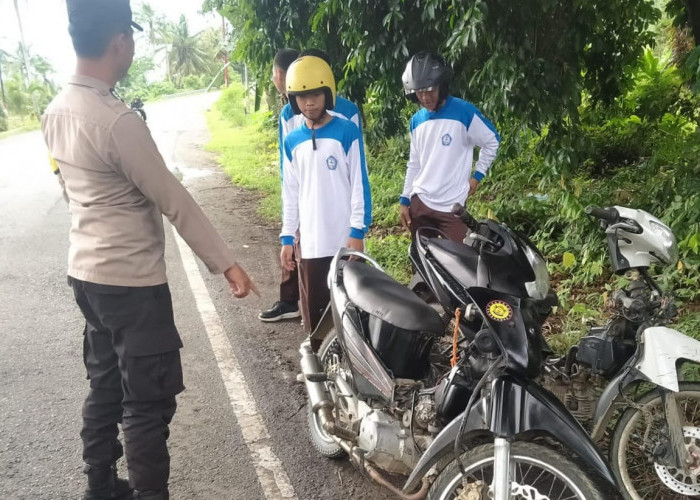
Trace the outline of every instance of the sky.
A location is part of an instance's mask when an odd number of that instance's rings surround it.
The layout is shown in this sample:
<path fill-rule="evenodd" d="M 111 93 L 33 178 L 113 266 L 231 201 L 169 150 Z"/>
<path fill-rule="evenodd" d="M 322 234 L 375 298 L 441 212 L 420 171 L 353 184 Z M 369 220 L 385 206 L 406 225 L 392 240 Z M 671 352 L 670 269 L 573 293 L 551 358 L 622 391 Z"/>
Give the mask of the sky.
<path fill-rule="evenodd" d="M 51 62 L 55 70 L 55 81 L 62 85 L 74 71 L 75 57 L 68 32 L 68 21 L 65 0 L 17 0 L 20 10 L 25 40 L 30 49 L 30 53 L 43 56 Z M 188 21 L 191 34 L 195 33 L 209 26 L 219 27 L 222 19 L 215 14 L 200 14 L 202 0 L 149 0 L 148 2 L 156 13 L 163 13 L 168 20 L 176 21 L 183 13 Z M 15 54 L 20 38 L 13 0 L 0 0 L 0 48 L 10 53 Z M 137 11 L 143 0 L 131 0 L 132 10 Z M 139 46 L 137 41 L 136 55 L 139 56 Z"/>

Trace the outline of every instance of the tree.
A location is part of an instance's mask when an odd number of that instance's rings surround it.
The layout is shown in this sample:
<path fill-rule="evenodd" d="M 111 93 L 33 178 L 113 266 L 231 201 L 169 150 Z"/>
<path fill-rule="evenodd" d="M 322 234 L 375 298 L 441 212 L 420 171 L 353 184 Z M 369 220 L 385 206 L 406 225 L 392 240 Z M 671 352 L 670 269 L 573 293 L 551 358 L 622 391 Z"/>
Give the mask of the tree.
<path fill-rule="evenodd" d="M 187 21 L 184 15 L 181 15 L 179 21 L 174 24 L 167 25 L 164 31 L 164 41 L 169 45 L 168 62 L 171 77 L 179 87 L 185 77 L 192 74 L 197 74 L 208 73 L 213 62 L 205 49 L 202 45 L 200 39 L 199 34 L 190 35 Z"/>
<path fill-rule="evenodd" d="M 257 69 L 268 67 L 276 50 L 287 45 L 303 48 L 320 44 L 342 65 L 341 91 L 361 103 L 367 95 L 372 97 L 371 126 L 380 138 L 405 130 L 405 118 L 400 77 L 409 55 L 423 49 L 440 51 L 455 68 L 454 92 L 473 101 L 510 133 L 506 137 L 515 138 L 519 129 L 548 130 L 550 143 L 574 137 L 582 93 L 586 92 L 592 103 L 610 103 L 626 86 L 625 68 L 635 63 L 644 46 L 654 42 L 650 26 L 661 14 L 649 0 L 421 0 L 206 0 L 205 7 L 214 8 L 229 19 L 238 32 L 236 54 Z"/>

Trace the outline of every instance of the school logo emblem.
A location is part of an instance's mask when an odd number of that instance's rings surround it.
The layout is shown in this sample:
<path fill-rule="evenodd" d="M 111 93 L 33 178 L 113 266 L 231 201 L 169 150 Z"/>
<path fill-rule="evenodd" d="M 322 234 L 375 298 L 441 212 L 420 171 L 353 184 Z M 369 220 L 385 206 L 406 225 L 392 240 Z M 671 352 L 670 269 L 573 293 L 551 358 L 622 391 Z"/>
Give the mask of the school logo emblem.
<path fill-rule="evenodd" d="M 338 165 L 338 161 L 337 160 L 334 156 L 330 156 L 326 159 L 326 163 L 329 170 L 334 170 L 336 169 Z"/>
<path fill-rule="evenodd" d="M 447 146 L 449 146 L 450 145 L 452 141 L 452 136 L 451 138 L 450 134 L 444 134 L 441 139 L 442 145 Z"/>

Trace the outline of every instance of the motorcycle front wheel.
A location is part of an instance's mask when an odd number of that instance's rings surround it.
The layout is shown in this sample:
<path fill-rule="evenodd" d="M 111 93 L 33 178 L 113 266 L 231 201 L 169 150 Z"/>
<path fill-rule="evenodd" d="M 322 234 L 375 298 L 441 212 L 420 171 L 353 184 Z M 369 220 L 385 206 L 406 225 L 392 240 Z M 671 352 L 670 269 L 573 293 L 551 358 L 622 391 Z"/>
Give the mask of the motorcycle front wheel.
<path fill-rule="evenodd" d="M 324 457 L 333 459 L 345 456 L 345 452 L 335 441 L 322 427 L 317 415 L 312 409 L 307 401 L 307 408 L 308 426 L 310 438 L 317 452 Z M 331 376 L 342 358 L 342 352 L 335 331 L 332 331 L 327 334 L 318 351 L 318 356 L 325 371 Z M 329 387 L 330 391 L 334 389 Z"/>
<path fill-rule="evenodd" d="M 570 460 L 555 450 L 534 443 L 515 442 L 511 444 L 511 462 L 514 475 L 511 479 L 511 499 L 553 499 L 602 500 L 606 498 L 580 468 Z M 450 462 L 440 473 L 431 487 L 428 496 L 428 500 L 476 499 L 480 500 L 493 498 L 493 492 L 489 491 L 493 478 L 494 444 L 488 444 L 473 448 L 461 455 L 463 474 L 457 459 Z"/>
<path fill-rule="evenodd" d="M 628 408 L 619 419 L 614 431 L 610 446 L 610 460 L 613 471 L 626 499 L 638 500 L 648 498 L 670 500 L 700 496 L 700 383 L 681 382 L 676 398 L 683 426 L 686 447 L 694 461 L 690 464 L 688 472 L 656 463 L 654 459 L 654 448 L 662 441 L 661 437 L 664 430 L 665 420 L 661 396 L 658 389 L 651 390 L 636 401 L 639 406 Z"/>

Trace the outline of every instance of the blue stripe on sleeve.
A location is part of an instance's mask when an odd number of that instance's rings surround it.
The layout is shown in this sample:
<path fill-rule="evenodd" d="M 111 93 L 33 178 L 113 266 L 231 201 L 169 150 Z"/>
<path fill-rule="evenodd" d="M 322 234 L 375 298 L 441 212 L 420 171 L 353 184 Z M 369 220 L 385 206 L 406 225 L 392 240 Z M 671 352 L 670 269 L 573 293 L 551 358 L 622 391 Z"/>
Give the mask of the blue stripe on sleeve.
<path fill-rule="evenodd" d="M 294 236 L 280 236 L 280 240 L 283 246 L 284 245 L 292 245 L 293 247 L 294 241 Z"/>
<path fill-rule="evenodd" d="M 352 227 L 350 233 L 350 237 L 353 238 L 359 239 L 363 239 L 366 231 Z"/>
<path fill-rule="evenodd" d="M 477 171 L 476 171 L 473 176 L 477 181 L 481 182 L 485 175 L 484 173 Z"/>

